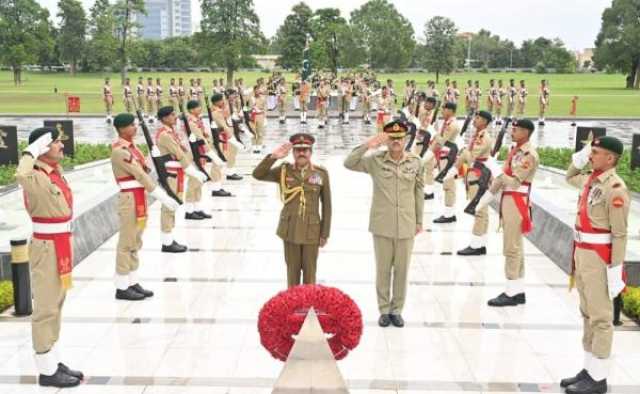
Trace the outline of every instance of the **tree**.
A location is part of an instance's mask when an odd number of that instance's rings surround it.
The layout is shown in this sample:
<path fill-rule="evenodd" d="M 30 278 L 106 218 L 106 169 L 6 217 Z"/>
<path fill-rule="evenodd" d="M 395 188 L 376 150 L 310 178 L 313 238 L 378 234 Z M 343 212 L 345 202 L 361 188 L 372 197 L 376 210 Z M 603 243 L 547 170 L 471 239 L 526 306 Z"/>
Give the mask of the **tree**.
<path fill-rule="evenodd" d="M 613 0 L 611 7 L 605 9 L 602 15 L 602 22 L 601 29 L 595 42 L 594 62 L 597 68 L 607 68 L 628 73 L 626 88 L 640 88 L 640 44 L 640 0 Z"/>
<path fill-rule="evenodd" d="M 77 0 L 59 0 L 58 5 L 59 11 L 57 15 L 60 20 L 60 24 L 58 38 L 58 44 L 62 60 L 70 63 L 70 72 L 72 76 L 75 75 L 78 62 L 84 52 L 85 46 L 85 39 L 87 22 L 86 15 L 81 3 Z"/>
<path fill-rule="evenodd" d="M 438 82 L 440 73 L 450 73 L 455 67 L 456 39 L 457 29 L 453 21 L 445 17 L 437 16 L 429 20 L 425 25 L 425 61 L 424 65 L 428 70 L 436 73 L 436 83 Z"/>
<path fill-rule="evenodd" d="M 282 25 L 278 28 L 273 45 L 279 50 L 278 64 L 287 69 L 291 69 L 300 67 L 302 60 L 302 52 L 304 48 L 307 37 L 312 34 L 311 27 L 311 19 L 314 13 L 306 3 L 302 2 L 295 5 L 292 9 L 292 13 L 287 16 Z"/>
<path fill-rule="evenodd" d="M 85 54 L 84 60 L 86 68 L 91 71 L 102 70 L 108 67 L 113 67 L 116 63 L 118 47 L 118 41 L 116 37 L 116 22 L 114 14 L 114 8 L 110 5 L 108 0 L 96 0 L 90 11 L 90 15 L 88 23 L 88 32 L 90 37 Z"/>
<path fill-rule="evenodd" d="M 339 59 L 341 51 L 340 42 L 338 38 L 339 32 L 347 25 L 347 21 L 340 15 L 340 10 L 336 8 L 323 8 L 316 10 L 311 20 L 311 27 L 313 40 L 310 45 L 311 62 L 316 69 L 329 68 L 336 74 L 339 66 Z"/>
<path fill-rule="evenodd" d="M 415 46 L 414 32 L 411 24 L 404 16 L 399 13 L 393 4 L 386 0 L 370 0 L 359 8 L 351 12 L 350 21 L 353 31 L 361 42 L 366 53 L 368 63 L 375 68 L 403 69 L 410 64 Z"/>
<path fill-rule="evenodd" d="M 15 86 L 21 85 L 21 74 L 23 65 L 35 62 L 42 52 L 44 46 L 51 47 L 50 35 L 49 12 L 33 0 L 2 0 L 0 4 L 0 60 L 12 68 Z"/>
<path fill-rule="evenodd" d="M 218 62 L 226 69 L 227 85 L 232 85 L 234 72 L 244 63 L 252 60 L 246 59 L 261 46 L 266 47 L 266 40 L 260 31 L 259 18 L 255 12 L 252 0 L 201 0 L 201 9 L 202 13 L 201 28 L 203 37 L 208 41 L 205 52 L 210 62 Z"/>
<path fill-rule="evenodd" d="M 127 75 L 127 68 L 129 60 L 127 50 L 131 43 L 133 36 L 132 31 L 137 25 L 133 20 L 133 14 L 145 14 L 144 0 L 118 0 L 114 9 L 116 33 L 119 41 L 118 53 L 119 57 L 121 74 L 121 82 L 123 85 Z"/>

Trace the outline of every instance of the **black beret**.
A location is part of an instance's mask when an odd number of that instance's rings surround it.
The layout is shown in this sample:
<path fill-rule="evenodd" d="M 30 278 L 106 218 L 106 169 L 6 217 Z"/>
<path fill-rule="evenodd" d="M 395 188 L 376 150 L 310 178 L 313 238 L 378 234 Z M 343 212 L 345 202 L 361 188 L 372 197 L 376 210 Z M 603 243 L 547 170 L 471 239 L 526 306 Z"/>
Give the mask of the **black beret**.
<path fill-rule="evenodd" d="M 435 97 L 431 97 L 431 96 L 426 98 L 426 102 L 429 102 L 433 104 L 436 104 L 437 101 Z"/>
<path fill-rule="evenodd" d="M 162 119 L 167 116 L 174 112 L 174 108 L 171 106 L 167 106 L 160 108 L 157 113 L 157 115 L 158 119 Z"/>
<path fill-rule="evenodd" d="M 28 138 L 28 144 L 32 143 L 42 136 L 48 133 L 52 133 L 52 141 L 56 141 L 57 140 L 59 136 L 59 132 L 56 128 L 50 127 L 42 127 L 36 129 L 31 132 Z"/>
<path fill-rule="evenodd" d="M 487 123 L 491 123 L 493 118 L 492 117 L 491 113 L 487 111 L 482 110 L 478 112 L 477 113 L 476 115 L 485 119 L 486 119 Z"/>
<path fill-rule="evenodd" d="M 444 104 L 444 109 L 449 109 L 455 112 L 457 109 L 457 104 L 456 104 L 452 102 L 448 102 Z"/>
<path fill-rule="evenodd" d="M 618 155 L 622 155 L 624 148 L 622 142 L 618 139 L 614 137 L 608 136 L 603 136 L 598 138 L 597 138 L 592 142 L 592 146 L 593 146 L 608 150 Z"/>
<path fill-rule="evenodd" d="M 200 103 L 196 100 L 189 100 L 186 107 L 188 111 L 189 110 L 193 110 L 192 109 L 200 107 Z"/>
<path fill-rule="evenodd" d="M 515 121 L 514 120 L 513 126 L 516 127 L 524 128 L 532 132 L 536 129 L 535 128 L 534 124 L 531 120 L 527 119 L 519 119 Z"/>
<path fill-rule="evenodd" d="M 126 127 L 134 123 L 135 122 L 135 118 L 132 114 L 128 113 L 121 113 L 114 117 L 113 124 L 116 129 Z"/>
<path fill-rule="evenodd" d="M 215 104 L 216 103 L 222 100 L 223 100 L 223 95 L 218 93 L 211 95 L 211 103 Z"/>

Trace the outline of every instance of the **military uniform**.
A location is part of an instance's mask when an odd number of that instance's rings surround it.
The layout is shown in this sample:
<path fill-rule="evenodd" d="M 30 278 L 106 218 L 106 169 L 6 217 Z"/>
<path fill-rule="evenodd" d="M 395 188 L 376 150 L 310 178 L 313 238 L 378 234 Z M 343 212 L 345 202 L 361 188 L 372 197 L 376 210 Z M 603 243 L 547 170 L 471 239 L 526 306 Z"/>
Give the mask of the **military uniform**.
<path fill-rule="evenodd" d="M 161 85 L 160 80 L 156 80 L 156 97 L 155 108 L 158 109 L 162 107 L 163 107 L 163 89 Z"/>
<path fill-rule="evenodd" d="M 180 105 L 184 105 L 185 103 L 186 96 L 186 92 L 182 82 L 182 80 L 180 80 L 178 87 L 178 100 Z M 179 108 L 175 106 L 174 106 L 174 108 Z"/>
<path fill-rule="evenodd" d="M 370 118 L 371 106 L 371 91 L 367 83 L 361 84 L 360 93 L 362 105 L 363 119 L 365 124 L 371 124 Z"/>
<path fill-rule="evenodd" d="M 433 173 L 434 168 L 437 164 L 438 169 L 444 169 L 447 163 L 447 157 L 449 153 L 449 149 L 444 143 L 455 143 L 460 131 L 456 121 L 455 114 L 448 119 L 444 119 L 439 132 L 431 140 L 432 145 L 430 149 L 433 153 L 432 158 L 426 158 L 425 165 L 426 177 L 425 184 L 432 185 L 434 180 Z M 439 219 L 435 219 L 437 223 L 444 222 L 456 221 L 455 211 L 456 191 L 455 179 L 448 179 L 443 181 L 443 185 L 445 209 L 444 214 Z"/>
<path fill-rule="evenodd" d="M 391 107 L 393 98 L 390 94 L 386 94 L 382 93 L 378 99 L 376 124 L 378 132 L 382 132 L 384 125 L 388 123 L 391 118 Z"/>
<path fill-rule="evenodd" d="M 253 137 L 254 153 L 259 153 L 262 146 L 265 131 L 266 115 L 266 98 L 263 94 L 258 92 L 258 93 L 251 96 L 251 125 L 256 135 Z"/>
<path fill-rule="evenodd" d="M 212 217 L 205 213 L 201 206 L 202 192 L 203 185 L 200 180 L 191 176 L 187 176 L 187 184 L 185 200 L 185 218 L 192 220 L 208 219 Z M 186 115 L 190 132 L 194 135 L 196 140 L 204 141 L 204 145 L 199 146 L 201 158 L 200 164 L 204 169 L 207 162 L 205 157 L 212 149 L 205 130 L 202 118 L 191 113 Z M 189 105 L 193 102 L 188 103 L 188 111 L 193 109 L 195 105 Z"/>
<path fill-rule="evenodd" d="M 156 91 L 152 83 L 152 81 L 149 81 L 146 88 L 146 95 L 147 113 L 151 118 L 153 114 L 157 113 L 158 108 L 156 107 L 157 101 Z"/>
<path fill-rule="evenodd" d="M 147 107 L 145 101 L 145 88 L 143 84 L 142 79 L 140 79 L 137 85 L 136 89 L 136 93 L 137 107 L 139 110 L 144 112 Z"/>
<path fill-rule="evenodd" d="M 277 159 L 268 154 L 253 171 L 253 177 L 259 180 L 279 183 L 280 193 L 284 204 L 280 217 L 277 234 L 284 242 L 284 251 L 287 268 L 287 279 L 288 287 L 299 286 L 302 272 L 302 284 L 316 284 L 316 270 L 320 239 L 326 240 L 330 237 L 331 217 L 331 195 L 328 171 L 322 167 L 311 163 L 305 168 L 296 168 L 295 164 L 285 163 L 273 167 Z M 307 134 L 300 133 L 289 138 L 294 148 L 302 148 L 311 147 L 314 141 L 313 137 Z"/>
<path fill-rule="evenodd" d="M 617 175 L 615 167 L 605 170 L 593 171 L 589 174 L 581 170 L 586 166 L 591 148 L 587 146 L 587 151 L 575 154 L 566 175 L 567 182 L 581 190 L 575 224 L 574 262 L 572 274 L 580 296 L 580 311 L 583 317 L 583 335 L 582 342 L 585 355 L 584 369 L 574 378 L 565 379 L 561 384 L 570 393 L 593 393 L 606 391 L 606 379 L 609 371 L 613 334 L 613 308 L 612 301 L 624 287 L 623 270 L 627 239 L 627 230 L 630 205 L 630 196 L 624 181 Z M 621 155 L 623 151 L 623 144 L 614 137 L 601 137 L 593 141 L 592 146 Z"/>
<path fill-rule="evenodd" d="M 317 102 L 318 116 L 319 124 L 319 128 L 323 128 L 327 125 L 328 119 L 328 109 L 330 97 L 330 86 L 326 83 L 322 83 L 318 89 Z"/>
<path fill-rule="evenodd" d="M 350 104 L 352 99 L 353 93 L 351 82 L 347 81 L 342 84 L 341 91 L 342 89 L 342 94 L 340 104 L 340 111 L 343 116 L 343 124 L 349 124 L 349 118 Z"/>
<path fill-rule="evenodd" d="M 518 93 L 513 81 L 510 81 L 510 85 L 507 92 L 508 100 L 507 117 L 510 118 L 513 116 L 516 103 L 517 99 L 517 95 Z"/>
<path fill-rule="evenodd" d="M 299 101 L 300 99 L 301 119 L 301 124 L 307 124 L 307 112 L 308 102 L 310 97 L 311 89 L 310 83 L 306 81 L 302 81 L 300 88 L 300 96 Z"/>
<path fill-rule="evenodd" d="M 518 90 L 518 103 L 517 110 L 519 115 L 523 115 L 525 111 L 526 105 L 526 100 L 528 93 L 528 92 L 524 84 L 525 83 L 521 83 L 520 87 Z"/>
<path fill-rule="evenodd" d="M 423 198 L 423 166 L 419 157 L 411 153 L 403 153 L 403 157 L 398 161 L 393 160 L 388 151 L 380 151 L 370 155 L 365 155 L 369 147 L 364 144 L 355 148 L 345 160 L 344 165 L 348 169 L 369 174 L 373 181 L 373 197 L 370 215 L 369 230 L 373 235 L 374 248 L 376 259 L 376 280 L 377 298 L 381 319 L 390 318 L 394 325 L 402 327 L 401 321 L 396 320 L 401 315 L 405 301 L 410 260 L 417 228 L 422 225 L 424 199 Z M 399 122 L 393 122 L 384 128 L 391 138 L 402 138 L 406 133 L 406 126 Z"/>
<path fill-rule="evenodd" d="M 227 161 L 225 166 L 232 169 L 235 165 L 237 154 L 237 148 L 228 142 L 233 138 L 233 132 L 226 122 L 224 110 L 215 104 L 212 108 L 212 126 L 220 130 L 221 149 Z M 211 173 L 213 196 L 220 197 L 228 197 L 232 195 L 227 192 L 221 187 L 225 176 L 223 167 L 212 162 Z M 220 95 L 214 97 L 214 104 L 221 99 Z M 210 140 L 211 147 L 216 142 Z"/>
<path fill-rule="evenodd" d="M 278 85 L 276 89 L 277 97 L 277 105 L 279 116 L 279 120 L 281 124 L 284 124 L 286 120 L 286 103 L 287 89 L 285 83 L 281 81 Z"/>
<path fill-rule="evenodd" d="M 179 89 L 173 84 L 172 83 L 169 87 L 169 95 L 170 105 L 175 108 L 179 108 L 180 104 L 179 93 Z"/>
<path fill-rule="evenodd" d="M 132 90 L 129 84 L 127 83 L 126 83 L 123 89 L 123 103 L 126 111 L 129 112 L 133 112 L 133 95 Z M 143 107 L 138 109 L 143 110 Z"/>
<path fill-rule="evenodd" d="M 539 122 L 538 120 L 539 125 L 544 125 L 545 121 L 545 114 L 548 108 L 550 100 L 550 90 L 547 84 L 544 81 L 541 85 L 539 93 Z"/>
<path fill-rule="evenodd" d="M 105 110 L 107 118 L 107 120 L 111 120 L 111 118 L 113 107 L 113 95 L 112 90 L 110 85 L 107 81 L 103 87 L 103 100 L 105 104 Z"/>

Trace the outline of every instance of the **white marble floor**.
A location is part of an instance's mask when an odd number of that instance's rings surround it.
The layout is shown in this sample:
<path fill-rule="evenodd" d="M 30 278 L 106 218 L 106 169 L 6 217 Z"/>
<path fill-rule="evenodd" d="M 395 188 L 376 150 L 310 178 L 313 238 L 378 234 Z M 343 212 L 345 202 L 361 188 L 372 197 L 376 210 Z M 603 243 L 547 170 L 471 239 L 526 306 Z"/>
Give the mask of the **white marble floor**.
<path fill-rule="evenodd" d="M 567 276 L 527 241 L 525 248 L 527 272 L 527 305 L 508 309 L 487 308 L 486 301 L 503 290 L 503 262 L 496 215 L 492 212 L 488 256 L 462 259 L 454 251 L 467 245 L 472 218 L 462 213 L 462 185 L 458 188 L 460 203 L 457 224 L 432 226 L 431 220 L 441 212 L 441 195 L 425 205 L 426 232 L 417 237 L 411 268 L 408 300 L 404 313 L 406 328 L 378 328 L 371 235 L 367 231 L 371 186 L 368 176 L 349 172 L 341 166 L 347 149 L 363 136 L 344 135 L 338 127 L 320 133 L 317 162 L 329 168 L 333 190 L 334 221 L 329 243 L 319 256 L 318 277 L 322 283 L 338 287 L 355 299 L 362 311 L 366 326 L 359 346 L 338 364 L 353 394 L 561 392 L 557 382 L 582 368 L 581 331 L 576 292 L 567 292 Z M 204 199 L 214 219 L 200 222 L 178 220 L 177 238 L 192 248 L 187 254 L 172 255 L 159 253 L 159 205 L 154 203 L 144 241 L 140 274 L 143 284 L 156 292 L 154 297 L 139 303 L 115 301 L 112 281 L 116 235 L 75 268 L 75 285 L 65 303 L 61 342 L 67 364 L 88 374 L 87 383 L 68 392 L 99 394 L 221 393 L 247 394 L 268 393 L 283 366 L 261 347 L 257 331 L 257 315 L 262 304 L 286 285 L 281 241 L 274 235 L 280 206 L 275 184 L 260 183 L 247 176 L 243 181 L 226 185 L 237 197 L 225 199 Z M 29 321 L 0 316 L 0 393 L 57 392 L 36 386 Z M 636 326 L 628 322 L 615 333 L 614 347 L 615 361 L 609 382 L 613 393 L 640 393 L 640 336 Z M 246 153 L 239 161 L 239 171 L 248 175 L 260 158 Z M 284 130 L 272 130 L 270 145 L 283 137 Z"/>

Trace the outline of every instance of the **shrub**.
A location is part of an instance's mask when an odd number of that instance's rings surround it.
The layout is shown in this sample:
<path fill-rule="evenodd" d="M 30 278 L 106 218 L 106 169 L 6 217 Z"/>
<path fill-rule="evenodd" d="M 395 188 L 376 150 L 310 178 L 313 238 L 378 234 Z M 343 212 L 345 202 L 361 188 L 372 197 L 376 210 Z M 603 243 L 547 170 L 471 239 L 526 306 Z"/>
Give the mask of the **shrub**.
<path fill-rule="evenodd" d="M 640 287 L 627 287 L 626 292 L 622 294 L 623 302 L 623 310 L 625 314 L 631 318 L 636 319 L 640 319 Z"/>

